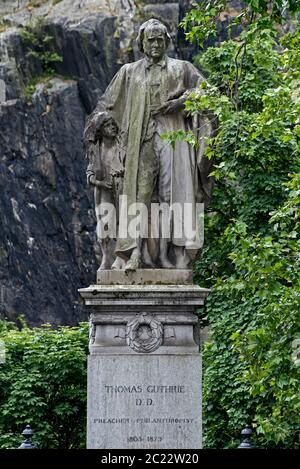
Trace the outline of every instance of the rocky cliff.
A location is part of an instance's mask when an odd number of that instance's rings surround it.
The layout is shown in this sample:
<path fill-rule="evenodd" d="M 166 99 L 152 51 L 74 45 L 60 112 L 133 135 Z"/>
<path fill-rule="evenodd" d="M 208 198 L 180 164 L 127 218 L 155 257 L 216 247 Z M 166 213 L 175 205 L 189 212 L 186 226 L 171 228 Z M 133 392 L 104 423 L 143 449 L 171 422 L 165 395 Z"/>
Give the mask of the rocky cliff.
<path fill-rule="evenodd" d="M 95 235 L 95 223 L 92 194 L 86 185 L 85 171 L 86 167 L 82 138 L 85 119 L 119 67 L 124 63 L 139 58 L 134 40 L 139 24 L 150 17 L 160 18 L 170 27 L 173 41 L 171 54 L 190 59 L 192 51 L 184 45 L 183 36 L 177 32 L 178 23 L 191 2 L 186 0 L 175 1 L 101 0 L 0 0 L 0 260 L 0 315 L 12 319 L 23 313 L 30 325 L 46 322 L 72 324 L 87 317 L 80 303 L 77 289 L 94 281 L 100 257 Z"/>
<path fill-rule="evenodd" d="M 13 319 L 22 313 L 31 325 L 45 322 L 72 324 L 85 317 L 76 289 L 94 282 L 100 254 L 96 241 L 92 192 L 87 188 L 85 174 L 86 164 L 82 140 L 82 134 L 86 116 L 93 108 L 113 76 L 121 65 L 136 58 L 137 52 L 133 39 L 141 21 L 154 15 L 167 21 L 173 32 L 173 53 L 177 51 L 177 27 L 180 11 L 180 2 L 141 2 L 129 0 L 31 0 L 1 0 L 0 5 L 0 175 L 0 310 L 2 317 Z"/>

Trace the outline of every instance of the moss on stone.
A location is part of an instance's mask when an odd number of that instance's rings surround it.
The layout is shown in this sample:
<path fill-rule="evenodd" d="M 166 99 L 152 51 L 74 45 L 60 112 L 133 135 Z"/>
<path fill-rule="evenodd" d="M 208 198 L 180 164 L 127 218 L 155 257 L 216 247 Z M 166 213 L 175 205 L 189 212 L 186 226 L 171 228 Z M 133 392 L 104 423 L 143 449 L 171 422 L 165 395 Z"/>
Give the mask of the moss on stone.
<path fill-rule="evenodd" d="M 63 81 L 67 82 L 71 80 L 71 78 L 66 76 L 60 75 L 55 75 L 51 74 L 49 75 L 44 75 L 33 78 L 24 88 L 24 96 L 26 100 L 26 102 L 30 103 L 32 102 L 32 98 L 35 92 L 37 87 L 40 83 L 44 85 L 44 90 L 46 90 L 50 89 L 52 85 L 51 81 L 55 78 L 57 78 Z"/>

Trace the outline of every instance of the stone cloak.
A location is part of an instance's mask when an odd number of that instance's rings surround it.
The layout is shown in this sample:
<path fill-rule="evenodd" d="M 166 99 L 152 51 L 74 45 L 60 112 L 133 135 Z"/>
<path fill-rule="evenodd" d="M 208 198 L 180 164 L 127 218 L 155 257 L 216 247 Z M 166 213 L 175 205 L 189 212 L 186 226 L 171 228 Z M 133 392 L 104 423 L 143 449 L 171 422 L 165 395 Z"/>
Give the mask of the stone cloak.
<path fill-rule="evenodd" d="M 119 128 L 120 145 L 122 157 L 125 161 L 124 192 L 127 197 L 127 207 L 136 202 L 137 178 L 140 150 L 147 128 L 150 112 L 147 102 L 148 91 L 146 85 L 146 74 L 147 58 L 122 66 L 111 82 L 106 91 L 99 101 L 94 112 L 88 117 L 85 133 L 85 140 L 92 143 L 97 130 L 95 123 L 100 112 L 106 111 L 110 113 L 115 120 Z M 166 132 L 182 130 L 194 130 L 200 141 L 200 146 L 197 151 L 185 142 L 177 141 L 173 152 L 171 194 L 171 204 L 178 203 L 182 204 L 190 202 L 194 208 L 196 202 L 208 202 L 211 190 L 212 182 L 209 176 L 212 164 L 204 155 L 204 138 L 212 135 L 215 129 L 210 120 L 206 115 L 201 115 L 188 119 L 182 111 L 159 116 L 163 121 Z M 180 96 L 198 87 L 205 79 L 195 67 L 190 62 L 174 59 L 166 56 L 167 70 L 166 91 L 167 101 Z M 131 251 L 137 246 L 134 238 L 126 237 L 117 240 L 116 252 L 124 258 L 129 258 Z M 196 252 L 200 247 L 198 240 L 193 243 L 183 237 L 179 238 L 172 238 L 173 244 L 189 248 Z M 120 216 L 125 216 L 121 206 Z M 126 213 L 128 224 L 130 217 Z"/>

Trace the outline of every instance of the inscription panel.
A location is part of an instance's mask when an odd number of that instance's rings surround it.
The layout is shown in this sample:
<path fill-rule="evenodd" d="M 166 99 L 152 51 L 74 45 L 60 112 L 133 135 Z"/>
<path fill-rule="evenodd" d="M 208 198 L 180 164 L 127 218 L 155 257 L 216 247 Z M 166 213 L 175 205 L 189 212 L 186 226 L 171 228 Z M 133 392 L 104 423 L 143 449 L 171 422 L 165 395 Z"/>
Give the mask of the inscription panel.
<path fill-rule="evenodd" d="M 201 448 L 201 363 L 199 354 L 186 355 L 112 356 L 93 355 L 89 357 L 88 372 L 88 448 L 98 448 L 111 449 L 115 448 L 192 449 Z"/>

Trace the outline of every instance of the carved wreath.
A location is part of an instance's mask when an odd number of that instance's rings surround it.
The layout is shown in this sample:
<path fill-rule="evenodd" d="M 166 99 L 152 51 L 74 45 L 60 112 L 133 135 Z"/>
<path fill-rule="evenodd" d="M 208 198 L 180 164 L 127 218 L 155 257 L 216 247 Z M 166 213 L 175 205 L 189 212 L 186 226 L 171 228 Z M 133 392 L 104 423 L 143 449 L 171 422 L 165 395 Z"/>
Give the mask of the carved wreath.
<path fill-rule="evenodd" d="M 163 328 L 161 323 L 156 319 L 152 316 L 146 313 L 142 313 L 132 320 L 127 323 L 126 330 L 126 341 L 129 346 L 135 351 L 141 353 L 148 353 L 152 352 L 161 346 L 163 339 Z"/>

